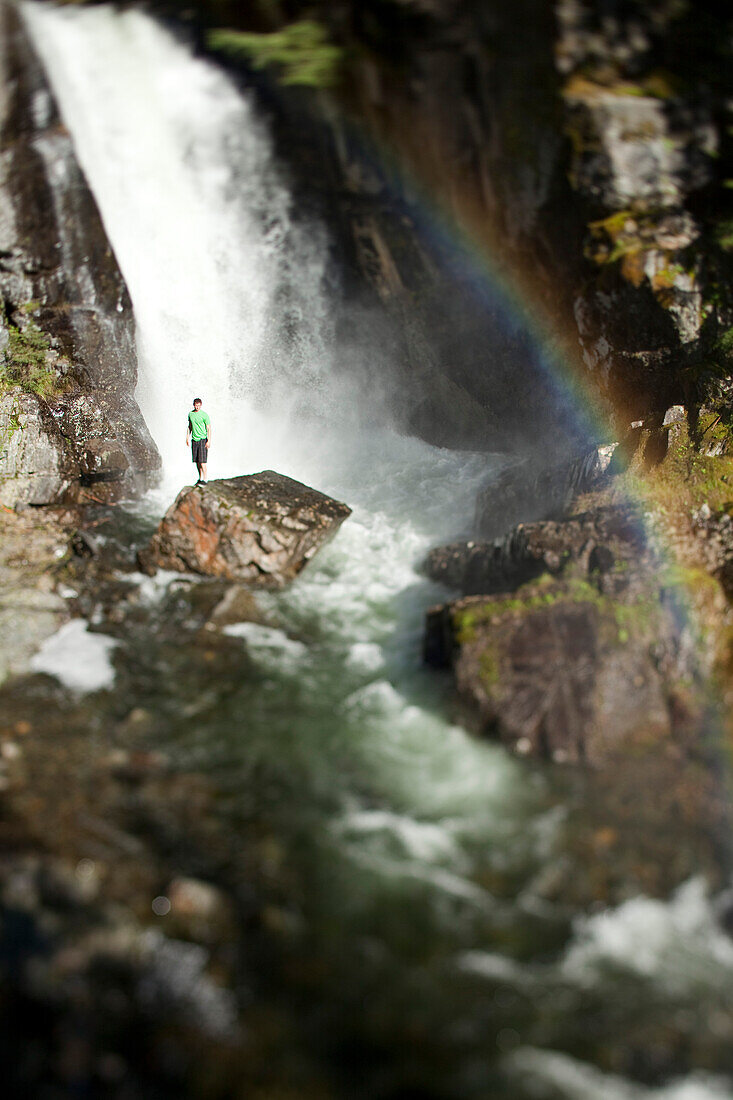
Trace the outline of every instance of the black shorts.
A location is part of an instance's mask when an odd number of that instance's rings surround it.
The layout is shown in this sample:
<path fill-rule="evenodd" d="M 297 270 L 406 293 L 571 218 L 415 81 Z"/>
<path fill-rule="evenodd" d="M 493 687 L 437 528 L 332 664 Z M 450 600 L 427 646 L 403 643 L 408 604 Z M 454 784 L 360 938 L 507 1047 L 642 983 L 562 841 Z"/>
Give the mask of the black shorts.
<path fill-rule="evenodd" d="M 201 440 L 192 440 L 192 461 L 197 464 L 203 464 L 207 463 L 207 439 Z"/>

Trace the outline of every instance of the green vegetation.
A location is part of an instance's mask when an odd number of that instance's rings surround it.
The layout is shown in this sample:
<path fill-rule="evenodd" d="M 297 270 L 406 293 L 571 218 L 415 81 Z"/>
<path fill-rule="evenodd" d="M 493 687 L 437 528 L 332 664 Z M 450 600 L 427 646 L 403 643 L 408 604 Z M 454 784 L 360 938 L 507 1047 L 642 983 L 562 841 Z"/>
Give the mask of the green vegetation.
<path fill-rule="evenodd" d="M 302 85 L 321 88 L 331 86 L 336 83 L 344 52 L 330 42 L 326 31 L 317 21 L 303 20 L 288 25 L 273 33 L 250 33 L 221 28 L 208 31 L 207 42 L 210 49 L 235 57 L 245 58 L 257 69 L 275 66 L 284 85 Z"/>
<path fill-rule="evenodd" d="M 654 217 L 628 209 L 616 212 L 602 219 L 589 223 L 590 240 L 586 250 L 586 255 L 599 265 L 612 264 L 621 259 L 642 253 L 651 244 L 645 238 L 653 234 Z"/>
<path fill-rule="evenodd" d="M 544 574 L 539 578 L 524 585 L 513 595 L 508 597 L 487 597 L 472 607 L 460 610 L 455 614 L 454 627 L 457 642 L 461 645 L 469 643 L 475 639 L 478 626 L 492 622 L 511 614 L 527 614 L 561 604 L 584 604 L 593 606 L 601 615 L 614 621 L 617 632 L 615 640 L 624 644 L 632 634 L 638 636 L 652 625 L 655 608 L 654 602 L 648 598 L 625 604 L 603 595 L 594 585 L 579 577 L 569 577 L 558 580 L 550 574 Z M 496 657 L 491 660 L 496 665 Z"/>
<path fill-rule="evenodd" d="M 720 248 L 727 252 L 733 250 L 733 219 L 725 219 L 720 221 L 715 230 L 715 237 Z"/>
<path fill-rule="evenodd" d="M 494 647 L 489 646 L 481 653 L 480 662 L 480 672 L 481 680 L 487 688 L 493 687 L 499 683 L 500 679 L 500 672 L 498 655 Z"/>
<path fill-rule="evenodd" d="M 714 349 L 726 357 L 733 357 L 733 327 L 726 330 L 718 339 Z"/>
<path fill-rule="evenodd" d="M 17 400 L 13 400 L 11 411 L 4 424 L 0 424 L 0 459 L 5 459 L 7 455 L 7 448 L 16 432 L 23 429 L 20 421 Z"/>
<path fill-rule="evenodd" d="M 59 381 L 57 374 L 48 367 L 46 358 L 50 345 L 47 337 L 33 320 L 29 319 L 22 329 L 5 319 L 9 337 L 4 362 L 0 360 L 0 391 L 14 387 L 18 387 L 46 398 L 59 391 Z M 27 302 L 20 310 L 27 315 L 38 306 L 33 302 Z"/>
<path fill-rule="evenodd" d="M 637 479 L 633 490 L 649 500 L 650 505 L 665 518 L 669 519 L 676 516 L 689 517 L 690 513 L 706 502 L 712 510 L 722 509 L 733 496 L 733 458 L 726 454 L 708 455 L 700 453 L 700 446 L 710 447 L 710 442 L 731 443 L 731 429 L 726 417 L 716 412 L 701 413 L 693 440 L 685 427 L 677 428 L 681 435 L 672 443 L 664 460 L 658 465 L 647 471 L 642 479 Z"/>

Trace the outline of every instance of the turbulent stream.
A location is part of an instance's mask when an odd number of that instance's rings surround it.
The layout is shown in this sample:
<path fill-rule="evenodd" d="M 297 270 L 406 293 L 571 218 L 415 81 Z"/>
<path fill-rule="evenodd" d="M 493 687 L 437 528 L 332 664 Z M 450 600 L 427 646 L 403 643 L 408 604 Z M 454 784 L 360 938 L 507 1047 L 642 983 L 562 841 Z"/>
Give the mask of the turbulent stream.
<path fill-rule="evenodd" d="M 417 573 L 421 554 L 467 527 L 477 486 L 492 468 L 490 457 L 435 448 L 399 433 L 380 394 L 381 368 L 359 384 L 370 363 L 346 364 L 333 334 L 323 232 L 300 224 L 255 104 L 148 15 L 102 5 L 79 10 L 27 3 L 24 11 L 132 296 L 137 325 L 140 405 L 164 459 L 164 482 L 128 520 L 143 533 L 192 472 L 183 427 L 192 396 L 200 394 L 212 419 L 211 478 L 274 468 L 344 500 L 355 510 L 336 539 L 287 593 L 262 600 L 268 623 L 227 626 L 228 649 L 221 663 L 170 639 L 165 630 L 185 582 L 171 575 L 138 581 L 142 609 L 114 649 L 115 690 L 159 715 L 159 744 L 180 763 L 213 776 L 231 836 L 256 828 L 272 846 L 271 911 L 279 913 L 268 959 L 253 963 L 256 985 L 292 1012 L 295 1041 L 343 1074 L 345 1096 L 570 1097 L 580 1100 L 720 1100 L 733 1094 L 728 1022 L 733 1002 L 733 944 L 719 928 L 702 882 L 689 880 L 666 902 L 633 896 L 609 911 L 585 912 L 548 888 L 549 879 L 566 865 L 564 818 L 554 778 L 449 724 L 441 682 L 420 669 L 419 647 L 423 610 L 442 593 Z M 639 1035 L 645 1050 L 662 1049 L 667 1080 L 659 1082 L 653 1057 L 628 1058 Z"/>

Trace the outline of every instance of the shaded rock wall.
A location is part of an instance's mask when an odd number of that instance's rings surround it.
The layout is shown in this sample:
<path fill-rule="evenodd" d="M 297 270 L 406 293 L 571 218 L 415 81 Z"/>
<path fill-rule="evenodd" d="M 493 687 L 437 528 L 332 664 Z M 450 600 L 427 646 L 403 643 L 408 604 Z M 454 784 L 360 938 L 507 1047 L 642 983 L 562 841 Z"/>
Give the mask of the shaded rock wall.
<path fill-rule="evenodd" d="M 44 502 L 72 497 L 82 483 L 103 485 L 106 494 L 149 481 L 161 463 L 133 394 L 138 379 L 130 298 L 96 208 L 38 61 L 28 41 L 15 5 L 7 1 L 0 4 L 0 288 L 5 379 L 36 391 L 23 396 L 19 388 L 2 424 L 4 499 Z M 33 434 L 45 440 L 47 462 L 29 439 Z M 49 492 L 39 500 L 39 476 L 45 472 Z M 36 490 L 29 496 L 24 487 L 28 472 L 35 477 Z M 16 433 L 30 433 L 24 443 Z"/>
<path fill-rule="evenodd" d="M 591 429 L 571 416 L 565 398 L 548 380 L 522 324 L 547 317 L 559 349 L 620 431 L 633 419 L 658 416 L 672 403 L 706 403 L 711 379 L 731 374 L 731 350 L 724 339 L 732 324 L 731 203 L 725 180 L 732 175 L 730 28 L 709 5 L 634 0 L 608 5 L 595 0 L 520 0 L 515 5 L 379 0 L 306 5 L 297 0 L 269 7 L 200 1 L 205 22 L 265 31 L 314 12 L 345 53 L 338 84 L 332 91 L 290 90 L 256 74 L 245 74 L 269 109 L 280 147 L 307 204 L 332 225 L 355 297 L 368 286 L 392 322 L 392 349 L 413 403 L 412 427 L 428 437 L 494 444 L 572 454 Z M 486 412 L 484 426 L 430 394 L 435 374 L 447 378 Z M 518 287 L 525 314 L 496 289 L 505 274 Z"/>

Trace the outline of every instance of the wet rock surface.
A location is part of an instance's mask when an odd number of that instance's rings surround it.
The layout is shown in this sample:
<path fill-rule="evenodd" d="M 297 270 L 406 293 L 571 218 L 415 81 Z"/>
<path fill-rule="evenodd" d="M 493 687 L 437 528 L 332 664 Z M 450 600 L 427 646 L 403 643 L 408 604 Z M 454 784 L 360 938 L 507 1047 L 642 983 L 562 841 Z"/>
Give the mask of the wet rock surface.
<path fill-rule="evenodd" d="M 424 657 L 432 665 L 453 667 L 458 692 L 475 727 L 523 751 L 560 762 L 600 764 L 617 754 L 655 746 L 674 736 L 685 740 L 702 719 L 701 677 L 690 628 L 682 625 L 674 586 L 644 536 L 641 515 L 632 507 L 607 506 L 562 520 L 520 525 L 492 544 L 457 545 L 433 552 L 428 561 L 429 574 L 473 594 L 428 612 Z"/>
<path fill-rule="evenodd" d="M 153 482 L 161 461 L 133 395 L 138 377 L 131 300 L 92 197 L 44 74 L 28 40 L 17 5 L 0 3 L 0 134 L 0 391 L 0 451 L 4 481 L 3 498 L 37 504 L 72 499 L 81 485 L 100 484 L 107 500 Z M 8 382 L 20 384 L 28 393 L 8 392 Z M 19 421 L 25 430 L 22 436 L 12 429 Z"/>
<path fill-rule="evenodd" d="M 479 535 L 490 538 L 502 534 L 518 522 L 564 514 L 574 499 L 580 494 L 601 488 L 619 468 L 621 460 L 616 443 L 588 448 L 570 459 L 552 464 L 530 458 L 506 467 L 481 490 L 477 499 L 474 526 Z"/>
<path fill-rule="evenodd" d="M 544 573 L 558 575 L 570 564 L 581 566 L 583 573 L 596 576 L 600 592 L 631 584 L 631 574 L 624 572 L 645 553 L 645 541 L 640 516 L 629 508 L 609 506 L 563 520 L 520 524 L 509 531 L 503 538 L 492 541 L 476 541 L 460 542 L 432 550 L 424 563 L 424 570 L 431 579 L 460 590 L 463 595 L 487 594 L 510 591 Z"/>
<path fill-rule="evenodd" d="M 18 389 L 5 394 L 0 400 L 0 502 L 7 506 L 13 506 L 17 503 L 38 505 L 55 503 L 69 497 L 78 483 L 78 474 L 69 445 L 42 398 Z"/>
<path fill-rule="evenodd" d="M 64 393 L 48 399 L 15 387 L 0 397 L 0 502 L 6 505 L 43 505 L 79 502 L 84 487 L 95 486 L 95 495 L 111 499 L 129 486 L 130 463 L 97 399 L 92 395 L 80 391 Z"/>
<path fill-rule="evenodd" d="M 148 548 L 140 553 L 140 562 L 144 569 L 166 568 L 241 581 L 254 586 L 279 588 L 292 581 L 319 549 L 331 539 L 351 512 L 347 506 L 298 482 L 272 471 L 219 480 L 184 489 L 164 517 Z"/>
<path fill-rule="evenodd" d="M 620 626 L 617 610 L 604 607 L 592 590 L 548 586 L 540 592 L 520 588 L 510 602 L 474 597 L 461 600 L 429 622 L 429 636 L 437 631 L 451 638 L 453 666 L 459 695 L 477 711 L 482 732 L 494 734 L 514 748 L 560 762 L 599 764 L 618 751 L 630 749 L 636 740 L 648 737 L 652 741 L 669 735 L 672 719 L 666 704 L 665 683 L 651 655 L 654 633 L 632 637 L 626 628 Z M 442 649 L 432 636 L 427 644 L 427 654 L 434 660 Z"/>

